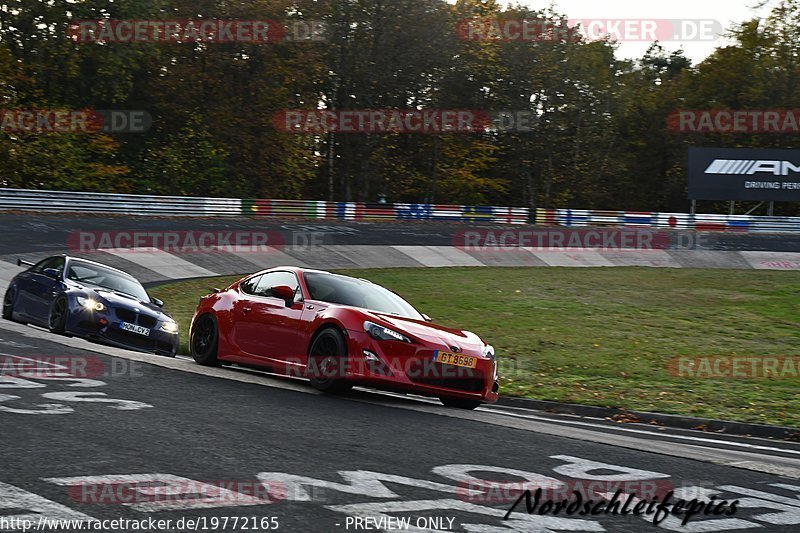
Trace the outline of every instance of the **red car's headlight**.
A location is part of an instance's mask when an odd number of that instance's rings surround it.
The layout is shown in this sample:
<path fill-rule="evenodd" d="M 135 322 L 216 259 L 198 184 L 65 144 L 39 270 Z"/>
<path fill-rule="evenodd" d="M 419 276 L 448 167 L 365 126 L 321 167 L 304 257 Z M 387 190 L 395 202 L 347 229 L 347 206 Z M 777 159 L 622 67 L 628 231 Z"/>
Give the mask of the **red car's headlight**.
<path fill-rule="evenodd" d="M 496 358 L 495 353 L 493 346 L 487 344 L 484 348 L 483 351 L 483 356 L 489 358 L 493 360 Z"/>
<path fill-rule="evenodd" d="M 384 341 L 396 341 L 408 343 L 412 342 L 410 338 L 398 332 L 380 325 L 367 321 L 365 321 L 363 326 L 365 331 L 374 339 Z"/>

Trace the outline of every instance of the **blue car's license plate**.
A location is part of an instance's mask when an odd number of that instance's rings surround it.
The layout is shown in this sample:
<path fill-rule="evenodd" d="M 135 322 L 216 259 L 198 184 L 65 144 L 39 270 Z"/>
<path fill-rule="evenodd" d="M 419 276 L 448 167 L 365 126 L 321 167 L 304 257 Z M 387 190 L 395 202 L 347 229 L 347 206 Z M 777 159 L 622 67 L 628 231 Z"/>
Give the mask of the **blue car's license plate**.
<path fill-rule="evenodd" d="M 149 328 L 147 328 L 129 323 L 121 322 L 120 325 L 120 329 L 144 336 L 149 336 L 151 331 Z"/>

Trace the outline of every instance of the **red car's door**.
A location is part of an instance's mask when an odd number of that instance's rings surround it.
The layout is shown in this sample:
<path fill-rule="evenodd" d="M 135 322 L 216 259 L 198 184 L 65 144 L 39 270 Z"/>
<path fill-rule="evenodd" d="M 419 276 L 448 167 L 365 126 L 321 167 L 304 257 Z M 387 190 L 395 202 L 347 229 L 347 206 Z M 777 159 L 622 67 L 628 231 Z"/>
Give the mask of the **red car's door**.
<path fill-rule="evenodd" d="M 303 311 L 303 303 L 295 303 L 288 307 L 286 302 L 279 297 L 273 296 L 271 289 L 275 287 L 286 286 L 296 289 L 298 285 L 295 273 L 279 271 L 265 274 L 242 284 L 240 296 L 233 308 L 233 324 L 234 340 L 241 350 L 259 359 L 266 359 L 277 362 L 282 361 L 299 362 L 298 331 Z"/>

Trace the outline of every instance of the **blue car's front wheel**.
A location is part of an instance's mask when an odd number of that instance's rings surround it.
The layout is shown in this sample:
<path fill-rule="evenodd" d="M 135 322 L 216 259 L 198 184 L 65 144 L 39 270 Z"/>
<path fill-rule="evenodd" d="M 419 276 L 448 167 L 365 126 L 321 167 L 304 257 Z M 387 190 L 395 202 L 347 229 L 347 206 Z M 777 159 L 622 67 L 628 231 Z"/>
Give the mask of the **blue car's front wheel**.
<path fill-rule="evenodd" d="M 3 298 L 3 317 L 7 320 L 13 320 L 14 312 L 14 303 L 17 299 L 17 291 L 16 287 L 9 287 L 6 294 Z"/>
<path fill-rule="evenodd" d="M 58 334 L 63 334 L 65 331 L 66 324 L 69 313 L 68 303 L 65 297 L 61 296 L 54 301 L 51 307 L 48 319 L 48 325 L 50 332 Z"/>

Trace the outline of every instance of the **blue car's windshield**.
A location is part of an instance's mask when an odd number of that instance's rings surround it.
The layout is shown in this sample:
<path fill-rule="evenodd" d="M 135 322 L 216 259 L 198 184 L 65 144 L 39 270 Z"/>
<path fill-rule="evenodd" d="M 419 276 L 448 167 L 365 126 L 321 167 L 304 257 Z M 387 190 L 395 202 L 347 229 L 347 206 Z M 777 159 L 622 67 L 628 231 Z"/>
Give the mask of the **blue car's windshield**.
<path fill-rule="evenodd" d="M 369 282 L 348 277 L 325 273 L 307 272 L 304 276 L 311 298 L 319 301 L 342 305 L 346 305 L 419 320 L 423 318 L 410 304 L 394 293 L 380 286 Z"/>
<path fill-rule="evenodd" d="M 67 275 L 67 279 L 77 282 L 126 294 L 134 297 L 143 302 L 149 302 L 150 298 L 145 290 L 139 282 L 130 277 L 110 269 L 89 263 L 74 260 L 69 263 Z"/>

